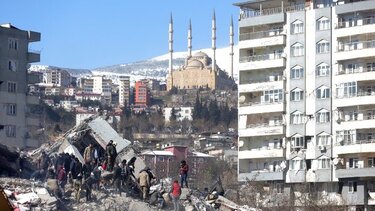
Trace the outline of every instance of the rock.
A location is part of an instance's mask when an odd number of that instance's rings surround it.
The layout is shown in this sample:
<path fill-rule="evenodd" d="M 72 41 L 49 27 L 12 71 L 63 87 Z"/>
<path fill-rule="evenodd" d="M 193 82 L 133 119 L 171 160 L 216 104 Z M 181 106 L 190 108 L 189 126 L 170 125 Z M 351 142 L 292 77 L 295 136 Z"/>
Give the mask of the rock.
<path fill-rule="evenodd" d="M 128 210 L 131 211 L 151 211 L 155 209 L 153 209 L 146 203 L 139 201 L 133 201 L 131 202 L 130 202 Z"/>

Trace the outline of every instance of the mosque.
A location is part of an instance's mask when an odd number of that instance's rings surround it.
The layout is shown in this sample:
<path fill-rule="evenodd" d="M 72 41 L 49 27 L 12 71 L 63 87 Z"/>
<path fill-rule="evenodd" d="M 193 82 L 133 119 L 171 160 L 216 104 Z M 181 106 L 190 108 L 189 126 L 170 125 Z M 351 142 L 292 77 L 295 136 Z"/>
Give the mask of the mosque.
<path fill-rule="evenodd" d="M 216 65 L 216 22 L 215 11 L 212 18 L 212 42 L 213 58 L 210 58 L 205 52 L 198 52 L 192 55 L 192 30 L 191 21 L 189 22 L 188 35 L 188 55 L 183 66 L 173 71 L 173 20 L 171 15 L 169 26 L 169 73 L 167 77 L 167 91 L 175 87 L 178 89 L 195 89 L 204 88 L 220 90 L 232 89 L 235 85 L 233 77 L 233 44 L 234 46 L 233 37 L 234 36 L 233 29 L 233 21 L 231 18 L 230 33 L 230 44 L 231 50 L 229 55 L 231 60 L 230 76 Z"/>

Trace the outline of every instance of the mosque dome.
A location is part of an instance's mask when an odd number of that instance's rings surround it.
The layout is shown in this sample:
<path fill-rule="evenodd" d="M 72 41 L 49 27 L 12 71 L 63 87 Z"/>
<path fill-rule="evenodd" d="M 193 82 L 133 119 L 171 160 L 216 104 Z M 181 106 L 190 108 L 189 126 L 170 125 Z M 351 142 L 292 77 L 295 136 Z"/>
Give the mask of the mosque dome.
<path fill-rule="evenodd" d="M 209 56 L 205 53 L 200 51 L 196 53 L 192 56 L 195 57 L 207 57 Z"/>
<path fill-rule="evenodd" d="M 203 63 L 197 60 L 191 60 L 193 61 L 189 61 L 187 65 L 187 68 L 203 68 L 204 64 L 203 66 Z"/>

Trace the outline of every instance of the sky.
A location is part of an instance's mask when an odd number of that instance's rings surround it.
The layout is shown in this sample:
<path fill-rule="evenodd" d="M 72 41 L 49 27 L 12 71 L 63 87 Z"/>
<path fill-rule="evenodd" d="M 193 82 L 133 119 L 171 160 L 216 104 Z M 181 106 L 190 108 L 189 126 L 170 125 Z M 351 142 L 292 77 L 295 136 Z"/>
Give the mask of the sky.
<path fill-rule="evenodd" d="M 187 32 L 189 19 L 191 19 L 193 31 L 193 50 L 211 47 L 211 20 L 214 9 L 216 13 L 217 25 L 217 48 L 229 46 L 229 31 L 230 17 L 233 16 L 235 36 L 235 44 L 237 40 L 237 20 L 239 9 L 232 4 L 240 1 L 226 0 L 115 0 L 105 1 L 101 0 L 1 0 L 2 9 L 0 9 L 0 23 L 10 23 L 20 29 L 41 32 L 41 41 L 29 45 L 30 49 L 41 51 L 41 64 L 72 68 L 93 68 L 138 61 L 150 58 L 168 53 L 168 26 L 171 12 L 174 20 L 174 52 L 187 51 Z"/>

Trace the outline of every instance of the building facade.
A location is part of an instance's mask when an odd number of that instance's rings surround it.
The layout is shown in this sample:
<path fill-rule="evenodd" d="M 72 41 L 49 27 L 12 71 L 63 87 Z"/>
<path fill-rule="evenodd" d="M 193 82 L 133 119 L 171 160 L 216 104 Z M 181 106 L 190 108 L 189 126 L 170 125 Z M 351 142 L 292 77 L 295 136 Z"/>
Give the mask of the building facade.
<path fill-rule="evenodd" d="M 89 78 L 81 78 L 79 83 L 82 90 L 84 94 L 100 94 L 101 98 L 101 101 L 106 104 L 111 104 L 112 90 L 112 80 L 108 79 L 103 76 L 93 76 Z"/>
<path fill-rule="evenodd" d="M 119 105 L 122 107 L 126 105 L 129 106 L 130 100 L 130 76 L 119 76 L 120 83 L 119 86 Z"/>
<path fill-rule="evenodd" d="M 37 52 L 31 52 L 28 45 L 32 42 L 36 42 L 40 41 L 41 33 L 30 31 L 25 31 L 17 28 L 10 24 L 4 24 L 0 26 L 0 114 L 0 124 L 3 128 L 0 131 L 0 143 L 5 145 L 23 148 L 30 147 L 35 147 L 39 145 L 39 141 L 31 138 L 30 133 L 32 130 L 40 126 L 40 120 L 38 116 L 30 112 L 30 106 L 39 104 L 39 97 L 27 95 L 29 78 L 28 79 L 27 68 L 28 64 L 34 62 L 39 62 L 40 58 L 40 54 Z"/>
<path fill-rule="evenodd" d="M 375 2 L 370 0 L 365 1 L 347 0 L 328 1 L 324 0 L 298 1 L 251 1 L 234 4 L 240 8 L 239 31 L 239 164 L 238 180 L 243 181 L 247 179 L 265 182 L 278 191 L 282 190 L 296 198 L 296 190 L 305 185 L 312 187 L 321 203 L 324 197 L 336 198 L 337 203 L 349 205 L 354 209 L 374 209 L 374 192 L 375 166 L 373 162 L 375 155 L 375 143 L 373 143 L 375 131 L 374 121 L 375 97 L 374 85 L 375 77 Z"/>
<path fill-rule="evenodd" d="M 174 110 L 174 114 L 176 117 L 176 121 L 181 121 L 185 120 L 192 121 L 193 119 L 193 107 L 178 107 L 174 108 L 170 107 L 166 107 L 163 109 L 163 113 L 165 121 L 165 122 L 169 122 L 172 115 L 172 111 Z"/>
<path fill-rule="evenodd" d="M 43 72 L 43 83 L 46 84 L 51 84 L 58 87 L 66 87 L 70 85 L 72 81 L 71 77 L 68 71 L 60 69 L 48 69 Z"/>
<path fill-rule="evenodd" d="M 134 93 L 135 91 L 134 99 L 135 105 L 137 105 L 148 106 L 150 102 L 150 93 L 148 88 L 146 84 L 141 81 L 137 81 L 135 84 Z"/>

